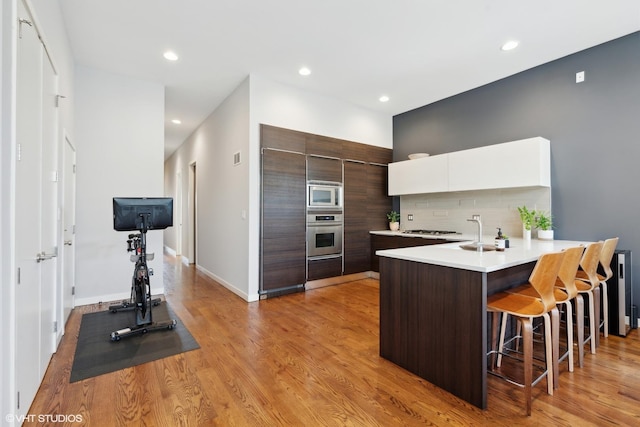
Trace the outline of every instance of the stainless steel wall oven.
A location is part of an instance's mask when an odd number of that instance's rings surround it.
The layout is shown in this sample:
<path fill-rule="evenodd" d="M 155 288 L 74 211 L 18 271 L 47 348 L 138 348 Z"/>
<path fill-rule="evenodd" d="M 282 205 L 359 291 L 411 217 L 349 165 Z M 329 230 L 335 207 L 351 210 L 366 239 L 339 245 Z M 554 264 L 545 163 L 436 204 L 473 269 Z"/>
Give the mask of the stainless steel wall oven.
<path fill-rule="evenodd" d="M 307 215 L 307 255 L 309 258 L 334 256 L 342 254 L 343 244 L 343 217 L 342 213 L 316 213 Z"/>

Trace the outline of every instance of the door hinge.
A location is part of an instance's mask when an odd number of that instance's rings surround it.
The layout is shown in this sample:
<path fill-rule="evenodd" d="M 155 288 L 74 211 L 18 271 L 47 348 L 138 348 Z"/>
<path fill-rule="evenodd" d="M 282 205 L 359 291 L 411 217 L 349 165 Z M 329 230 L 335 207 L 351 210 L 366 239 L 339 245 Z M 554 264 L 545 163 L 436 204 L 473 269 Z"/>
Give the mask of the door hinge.
<path fill-rule="evenodd" d="M 21 281 L 21 268 L 18 268 L 17 271 L 17 284 L 19 285 Z"/>
<path fill-rule="evenodd" d="M 66 96 L 60 95 L 56 95 L 55 100 L 55 107 L 59 107 L 59 101 L 62 97 L 62 99 L 66 98 Z"/>
<path fill-rule="evenodd" d="M 18 390 L 17 395 L 17 409 L 20 409 L 20 393 Z"/>
<path fill-rule="evenodd" d="M 22 24 L 26 24 L 32 27 L 34 27 L 33 26 L 32 22 L 26 19 L 21 19 L 23 18 L 19 19 L 19 29 L 18 36 L 20 40 L 22 37 Z"/>
<path fill-rule="evenodd" d="M 56 171 L 52 171 L 51 177 L 51 181 L 54 182 L 58 182 L 59 180 L 59 174 L 57 170 Z"/>
<path fill-rule="evenodd" d="M 58 332 L 58 323 L 59 322 L 55 321 L 53 323 L 53 332 L 56 333 Z"/>
<path fill-rule="evenodd" d="M 17 161 L 21 161 L 21 145 L 19 142 L 17 145 Z"/>
<path fill-rule="evenodd" d="M 75 175 L 76 171 L 76 166 L 77 165 L 73 164 L 73 172 Z"/>
<path fill-rule="evenodd" d="M 71 291 L 71 295 L 74 296 L 75 296 L 75 286 L 72 286 Z"/>

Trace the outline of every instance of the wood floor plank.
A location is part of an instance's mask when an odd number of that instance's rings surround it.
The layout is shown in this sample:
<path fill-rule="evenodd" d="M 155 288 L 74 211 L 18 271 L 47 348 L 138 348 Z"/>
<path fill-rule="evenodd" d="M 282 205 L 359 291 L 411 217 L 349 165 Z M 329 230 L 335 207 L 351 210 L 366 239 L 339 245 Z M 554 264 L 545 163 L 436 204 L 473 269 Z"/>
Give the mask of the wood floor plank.
<path fill-rule="evenodd" d="M 533 412 L 531 417 L 525 417 L 523 391 L 491 375 L 488 381 L 488 409 L 483 411 L 436 387 L 379 356 L 379 287 L 377 279 L 365 279 L 252 303 L 247 303 L 196 269 L 185 265 L 178 259 L 165 255 L 165 297 L 176 314 L 200 344 L 200 349 L 70 384 L 69 380 L 82 313 L 107 309 L 107 303 L 75 308 L 70 316 L 62 342 L 52 360 L 29 414 L 80 414 L 87 426 L 207 426 L 292 426 L 489 425 L 502 426 L 525 425 L 640 425 L 640 333 L 634 329 L 627 338 L 612 336 L 602 340 L 596 355 L 585 354 L 585 368 L 569 373 L 565 364 L 561 367 L 560 388 L 551 396 L 547 395 L 542 383 L 533 388 Z"/>

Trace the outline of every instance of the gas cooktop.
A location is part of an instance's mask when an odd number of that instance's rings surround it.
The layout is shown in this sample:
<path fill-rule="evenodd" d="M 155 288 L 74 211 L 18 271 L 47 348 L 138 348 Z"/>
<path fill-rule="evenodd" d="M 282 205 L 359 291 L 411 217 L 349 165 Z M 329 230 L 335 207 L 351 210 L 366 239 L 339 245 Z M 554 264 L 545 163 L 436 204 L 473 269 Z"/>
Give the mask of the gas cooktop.
<path fill-rule="evenodd" d="M 416 234 L 435 235 L 442 235 L 455 234 L 459 234 L 459 233 L 455 231 L 443 230 L 428 230 L 421 229 L 417 230 L 407 230 L 403 231 L 403 233 L 410 234 Z"/>

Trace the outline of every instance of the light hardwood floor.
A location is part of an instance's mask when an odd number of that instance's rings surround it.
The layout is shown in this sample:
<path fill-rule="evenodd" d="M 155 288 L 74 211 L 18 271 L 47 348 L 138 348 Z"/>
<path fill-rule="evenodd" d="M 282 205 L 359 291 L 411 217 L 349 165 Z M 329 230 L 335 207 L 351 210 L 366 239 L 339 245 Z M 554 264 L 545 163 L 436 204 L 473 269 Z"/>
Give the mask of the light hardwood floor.
<path fill-rule="evenodd" d="M 483 411 L 464 402 L 380 357 L 378 353 L 378 281 L 371 278 L 248 304 L 192 267 L 187 267 L 174 258 L 165 255 L 165 280 L 166 299 L 180 319 L 198 341 L 200 349 L 131 368 L 70 384 L 69 379 L 82 312 L 107 309 L 107 305 L 76 308 L 71 314 L 62 343 L 54 356 L 29 414 L 81 414 L 85 426 L 205 426 L 292 426 L 513 425 L 640 425 L 640 334 L 636 329 L 626 338 L 612 336 L 602 340 L 596 355 L 585 354 L 585 367 L 569 374 L 565 364 L 561 367 L 560 386 L 553 396 L 546 395 L 544 381 L 534 387 L 533 416 L 525 417 L 522 391 L 495 377 L 489 376 L 488 409 Z"/>

